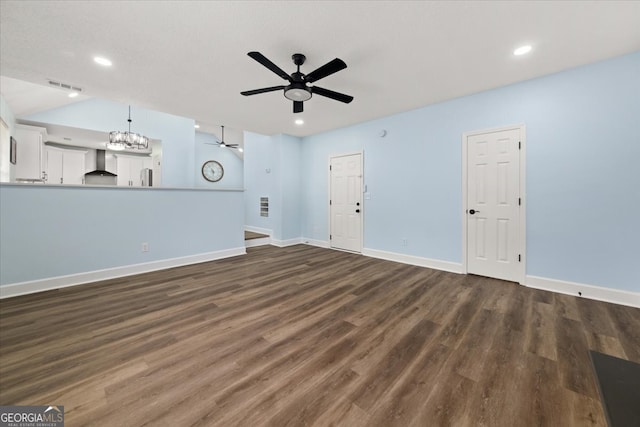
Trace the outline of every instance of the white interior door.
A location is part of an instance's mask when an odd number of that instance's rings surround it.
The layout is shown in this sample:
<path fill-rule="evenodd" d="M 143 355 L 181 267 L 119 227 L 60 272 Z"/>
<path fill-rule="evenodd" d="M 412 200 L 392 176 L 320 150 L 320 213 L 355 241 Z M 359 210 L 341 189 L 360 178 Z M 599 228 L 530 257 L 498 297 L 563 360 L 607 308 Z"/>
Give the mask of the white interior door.
<path fill-rule="evenodd" d="M 467 162 L 467 198 L 466 202 L 467 240 L 467 272 L 517 282 L 522 280 L 520 221 L 520 164 L 521 128 L 509 129 L 467 136 L 466 144 Z"/>
<path fill-rule="evenodd" d="M 357 252 L 361 252 L 362 248 L 362 153 L 335 157 L 330 158 L 330 247 Z"/>

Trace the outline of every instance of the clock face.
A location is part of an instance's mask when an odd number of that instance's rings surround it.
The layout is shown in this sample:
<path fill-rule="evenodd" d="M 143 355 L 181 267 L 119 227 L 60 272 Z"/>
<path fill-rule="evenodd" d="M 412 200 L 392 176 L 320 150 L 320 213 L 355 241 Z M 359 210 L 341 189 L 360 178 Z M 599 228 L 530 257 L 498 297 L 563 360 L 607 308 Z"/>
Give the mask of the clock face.
<path fill-rule="evenodd" d="M 216 182 L 221 180 L 224 174 L 224 170 L 222 165 L 218 161 L 211 160 L 204 163 L 202 167 L 202 174 L 204 178 L 208 181 L 212 182 Z"/>

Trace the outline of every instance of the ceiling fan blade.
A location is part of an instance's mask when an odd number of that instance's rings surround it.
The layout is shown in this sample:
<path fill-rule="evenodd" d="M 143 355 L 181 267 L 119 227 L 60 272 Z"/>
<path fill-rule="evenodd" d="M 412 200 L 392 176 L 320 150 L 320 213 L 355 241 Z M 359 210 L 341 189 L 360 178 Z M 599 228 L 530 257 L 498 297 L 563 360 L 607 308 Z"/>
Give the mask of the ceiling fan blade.
<path fill-rule="evenodd" d="M 295 113 L 299 113 L 303 112 L 303 102 L 301 101 L 293 101 L 293 112 Z"/>
<path fill-rule="evenodd" d="M 354 98 L 351 96 L 337 92 L 322 88 L 317 86 L 310 87 L 313 94 L 317 94 L 326 97 L 345 103 L 350 103 Z"/>
<path fill-rule="evenodd" d="M 249 56 L 273 72 L 278 75 L 282 78 L 291 82 L 292 80 L 291 76 L 284 71 L 260 53 L 255 51 L 253 51 L 248 53 L 248 57 Z"/>
<path fill-rule="evenodd" d="M 263 93 L 284 89 L 287 86 L 276 86 L 272 87 L 264 88 L 241 92 L 242 95 L 248 96 Z"/>
<path fill-rule="evenodd" d="M 348 67 L 345 62 L 338 58 L 335 59 L 315 70 L 306 75 L 306 82 L 311 83 L 321 79 L 339 71 Z"/>

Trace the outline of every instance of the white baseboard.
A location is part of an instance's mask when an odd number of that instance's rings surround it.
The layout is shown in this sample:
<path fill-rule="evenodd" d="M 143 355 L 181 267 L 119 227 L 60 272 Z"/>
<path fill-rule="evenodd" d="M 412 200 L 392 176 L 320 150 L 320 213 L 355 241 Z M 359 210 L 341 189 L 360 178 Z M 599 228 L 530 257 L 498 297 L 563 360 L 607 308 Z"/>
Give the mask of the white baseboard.
<path fill-rule="evenodd" d="M 409 255 L 383 251 L 364 248 L 361 255 L 392 261 L 429 268 L 461 274 L 462 272 L 462 265 L 458 263 L 432 259 Z"/>
<path fill-rule="evenodd" d="M 532 288 L 554 292 L 606 302 L 640 308 L 640 293 L 616 289 L 559 280 L 533 276 L 525 276 L 525 285 Z"/>
<path fill-rule="evenodd" d="M 264 234 L 272 237 L 273 231 L 269 229 L 251 226 L 245 225 L 244 230 L 261 234 Z"/>
<path fill-rule="evenodd" d="M 279 240 L 272 238 L 271 239 L 271 244 L 278 247 L 283 247 L 290 246 L 303 243 L 303 239 L 302 238 L 298 238 L 283 240 Z"/>
<path fill-rule="evenodd" d="M 302 243 L 307 244 L 313 246 L 324 248 L 330 248 L 330 245 L 328 241 L 325 241 L 307 238 L 302 238 Z"/>
<path fill-rule="evenodd" d="M 0 287 L 0 299 L 39 292 L 84 284 L 98 281 L 111 279 L 181 266 L 211 261 L 246 254 L 246 250 L 244 247 L 236 248 L 200 254 L 176 258 L 155 261 L 81 273 L 42 279 L 5 285 Z"/>

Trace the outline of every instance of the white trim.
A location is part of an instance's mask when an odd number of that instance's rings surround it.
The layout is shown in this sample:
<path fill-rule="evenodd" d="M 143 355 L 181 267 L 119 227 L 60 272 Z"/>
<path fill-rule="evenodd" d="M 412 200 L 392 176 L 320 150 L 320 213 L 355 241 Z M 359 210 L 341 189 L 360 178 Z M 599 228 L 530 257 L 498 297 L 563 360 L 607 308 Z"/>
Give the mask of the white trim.
<path fill-rule="evenodd" d="M 468 138 L 471 136 L 517 129 L 520 131 L 520 136 L 521 148 L 519 152 L 519 192 L 521 200 L 519 215 L 519 253 L 522 257 L 519 267 L 519 276 L 518 283 L 525 284 L 526 264 L 526 202 L 527 204 L 525 178 L 526 180 L 526 128 L 524 124 L 516 124 L 516 125 L 466 132 L 462 134 L 462 242 L 462 258 L 461 271 L 464 275 L 468 273 L 467 262 L 467 200 L 468 190 L 467 186 L 468 150 Z"/>
<path fill-rule="evenodd" d="M 302 238 L 304 244 L 306 244 L 312 246 L 323 248 L 330 248 L 330 245 L 328 241 L 324 241 L 315 239 L 306 238 Z"/>
<path fill-rule="evenodd" d="M 244 228 L 245 231 L 253 232 L 261 234 L 265 234 L 271 237 L 273 233 L 274 232 L 270 229 L 263 228 L 245 225 Z"/>
<path fill-rule="evenodd" d="M 581 297 L 611 303 L 640 308 L 640 293 L 616 289 L 559 280 L 526 275 L 526 286 L 532 288 Z"/>
<path fill-rule="evenodd" d="M 117 278 L 182 266 L 217 260 L 246 254 L 246 248 L 240 247 L 212 252 L 149 262 L 80 273 L 11 284 L 0 286 L 0 299 L 78 285 L 99 281 Z"/>
<path fill-rule="evenodd" d="M 435 269 L 459 274 L 462 273 L 462 267 L 460 263 L 432 259 L 416 256 L 377 250 L 364 248 L 362 252 L 362 255 L 375 258 L 407 264 Z"/>
<path fill-rule="evenodd" d="M 300 244 L 304 243 L 303 242 L 303 238 L 299 237 L 298 238 L 283 240 L 271 239 L 271 244 L 278 247 L 285 247 Z"/>
<path fill-rule="evenodd" d="M 364 244 L 364 215 L 366 211 L 364 196 L 364 150 L 334 155 L 330 155 L 328 161 L 327 170 L 331 171 L 331 162 L 333 158 L 343 157 L 355 155 L 360 155 L 361 185 L 360 193 L 361 195 L 361 200 L 360 241 L 359 250 L 355 253 L 362 253 Z M 331 207 L 330 203 L 332 194 L 331 193 L 331 173 L 327 174 L 328 180 L 328 196 L 327 201 L 328 211 L 328 227 L 329 235 L 332 235 L 331 220 Z M 329 248 L 340 249 L 331 247 L 331 238 L 328 242 Z"/>
<path fill-rule="evenodd" d="M 249 248 L 250 247 L 256 247 L 260 246 L 269 245 L 272 243 L 270 237 L 264 237 L 266 238 L 261 238 L 245 240 L 245 247 Z"/>

